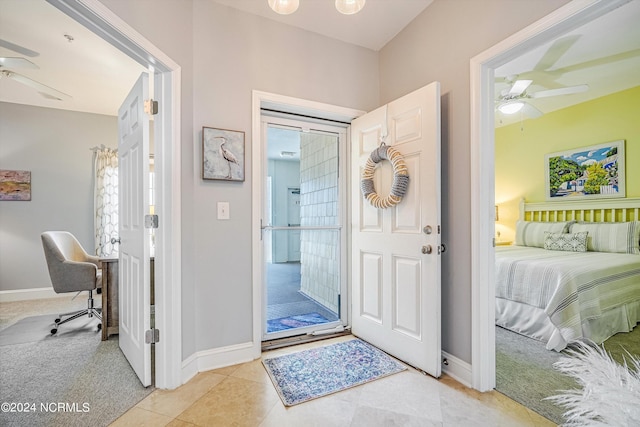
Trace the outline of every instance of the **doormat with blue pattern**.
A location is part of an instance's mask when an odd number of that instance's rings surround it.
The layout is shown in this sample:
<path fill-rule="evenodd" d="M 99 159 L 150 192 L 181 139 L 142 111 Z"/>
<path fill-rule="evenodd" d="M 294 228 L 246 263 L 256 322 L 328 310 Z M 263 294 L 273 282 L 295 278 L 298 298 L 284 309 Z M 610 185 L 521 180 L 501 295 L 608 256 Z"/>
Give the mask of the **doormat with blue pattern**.
<path fill-rule="evenodd" d="M 358 339 L 347 341 L 285 355 L 263 359 L 263 363 L 285 406 L 291 406 L 353 387 L 403 371 L 406 367 L 380 350 Z"/>
<path fill-rule="evenodd" d="M 290 316 L 282 318 L 267 320 L 267 332 L 275 332 L 290 329 L 297 328 L 319 324 L 323 324 L 330 321 L 318 313 L 315 312 L 306 314 Z"/>

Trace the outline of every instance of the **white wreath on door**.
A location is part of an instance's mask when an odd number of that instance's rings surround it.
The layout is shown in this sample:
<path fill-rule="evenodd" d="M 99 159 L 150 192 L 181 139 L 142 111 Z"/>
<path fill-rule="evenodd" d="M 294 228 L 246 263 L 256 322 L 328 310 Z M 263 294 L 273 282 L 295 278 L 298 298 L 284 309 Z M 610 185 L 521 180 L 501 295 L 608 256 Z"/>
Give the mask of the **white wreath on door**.
<path fill-rule="evenodd" d="M 368 202 L 375 207 L 381 209 L 392 207 L 400 203 L 407 191 L 409 180 L 408 170 L 406 164 L 402 155 L 392 147 L 383 143 L 372 152 L 367 160 L 365 167 L 362 174 L 361 187 L 361 191 Z M 391 162 L 393 169 L 394 178 L 390 194 L 385 197 L 382 197 L 376 193 L 373 180 L 377 164 L 383 160 L 387 160 Z"/>

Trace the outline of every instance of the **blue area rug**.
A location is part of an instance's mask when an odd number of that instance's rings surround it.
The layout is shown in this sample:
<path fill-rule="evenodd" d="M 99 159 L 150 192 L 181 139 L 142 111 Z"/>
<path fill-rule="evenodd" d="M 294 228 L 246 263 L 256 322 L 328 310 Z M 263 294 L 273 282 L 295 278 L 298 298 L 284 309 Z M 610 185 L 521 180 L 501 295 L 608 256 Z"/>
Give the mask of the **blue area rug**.
<path fill-rule="evenodd" d="M 358 339 L 348 341 L 271 358 L 263 359 L 263 363 L 275 386 L 285 406 L 290 406 L 366 383 L 383 377 L 403 371 L 407 368 L 380 350 Z"/>
<path fill-rule="evenodd" d="M 321 324 L 329 322 L 330 321 L 323 316 L 316 312 L 300 315 L 290 316 L 282 318 L 269 320 L 267 322 L 267 332 L 275 332 L 283 330 Z"/>

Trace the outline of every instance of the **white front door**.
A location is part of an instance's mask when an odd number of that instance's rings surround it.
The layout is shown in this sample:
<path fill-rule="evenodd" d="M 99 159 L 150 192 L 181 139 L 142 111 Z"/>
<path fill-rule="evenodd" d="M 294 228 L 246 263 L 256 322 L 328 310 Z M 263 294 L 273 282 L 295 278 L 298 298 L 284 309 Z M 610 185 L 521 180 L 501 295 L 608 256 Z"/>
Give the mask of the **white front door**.
<path fill-rule="evenodd" d="M 435 82 L 358 118 L 352 122 L 352 293 L 352 330 L 355 335 L 377 346 L 392 355 L 436 377 L 441 375 L 441 338 L 440 247 L 441 243 L 440 212 L 440 84 Z M 385 142 L 403 155 L 410 177 L 408 189 L 402 201 L 394 207 L 383 209 L 373 208 L 362 195 L 360 188 L 361 175 L 369 154 L 380 145 L 382 136 L 389 131 Z M 394 172 L 388 161 L 380 161 L 375 171 L 374 184 L 376 194 L 385 197 L 389 194 Z"/>
<path fill-rule="evenodd" d="M 119 200 L 119 234 L 121 239 L 119 258 L 119 344 L 122 351 L 144 386 L 151 385 L 151 368 L 150 345 L 145 343 L 145 331 L 150 328 L 150 252 L 148 232 L 145 228 L 144 218 L 149 209 L 149 120 L 144 111 L 144 100 L 148 98 L 149 86 L 147 74 L 143 72 L 120 108 L 118 112 Z"/>

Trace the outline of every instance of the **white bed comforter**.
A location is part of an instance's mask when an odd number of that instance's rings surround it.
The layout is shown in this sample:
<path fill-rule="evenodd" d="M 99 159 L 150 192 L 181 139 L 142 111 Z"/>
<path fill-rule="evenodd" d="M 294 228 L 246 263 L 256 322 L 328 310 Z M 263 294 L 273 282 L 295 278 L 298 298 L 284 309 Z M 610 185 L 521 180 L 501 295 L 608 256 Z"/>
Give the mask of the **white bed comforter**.
<path fill-rule="evenodd" d="M 580 338 L 591 338 L 583 333 L 584 325 L 619 307 L 640 307 L 640 255 L 593 252 L 582 253 L 554 251 L 531 247 L 513 246 L 496 248 L 496 297 L 537 308 L 543 311 L 562 341 L 567 343 Z M 628 320 L 630 330 L 635 324 L 638 312 Z"/>

